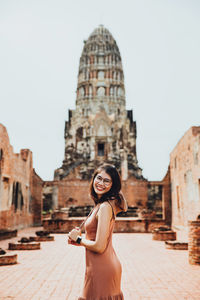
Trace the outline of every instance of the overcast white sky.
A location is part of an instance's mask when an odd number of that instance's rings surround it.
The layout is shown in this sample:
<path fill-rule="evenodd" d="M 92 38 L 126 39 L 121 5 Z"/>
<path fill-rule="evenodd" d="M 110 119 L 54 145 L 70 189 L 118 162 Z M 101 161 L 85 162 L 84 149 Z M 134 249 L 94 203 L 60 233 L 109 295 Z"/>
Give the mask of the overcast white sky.
<path fill-rule="evenodd" d="M 125 79 L 127 109 L 133 109 L 134 119 L 137 123 L 137 153 L 139 165 L 143 170 L 143 175 L 150 180 L 161 180 L 167 171 L 170 153 L 184 133 L 192 126 L 200 126 L 200 0 L 187 0 L 86 0 L 0 0 L 0 123 L 6 126 L 9 136 L 15 152 L 19 152 L 20 148 L 29 148 L 33 152 L 34 166 L 38 174 L 45 180 L 51 180 L 55 169 L 61 166 L 64 155 L 64 124 L 67 119 L 69 109 L 74 109 L 79 61 L 83 46 L 83 42 L 99 24 L 103 24 L 111 33 L 116 40 L 121 53 Z"/>

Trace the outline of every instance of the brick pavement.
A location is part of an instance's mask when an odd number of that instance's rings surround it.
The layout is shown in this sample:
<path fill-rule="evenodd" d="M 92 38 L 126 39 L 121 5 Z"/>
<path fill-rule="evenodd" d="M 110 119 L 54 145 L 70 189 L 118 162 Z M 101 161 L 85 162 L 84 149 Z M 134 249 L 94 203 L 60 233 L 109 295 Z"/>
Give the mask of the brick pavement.
<path fill-rule="evenodd" d="M 142 300 L 150 299 L 154 300 L 195 299 L 200 299 L 200 266 L 191 266 L 188 262 L 188 251 L 170 250 L 165 249 L 164 242 L 152 241 L 152 234 L 124 234 L 114 234 L 113 239 L 114 246 L 122 264 L 123 271 L 122 284 L 122 289 L 126 300 Z M 18 254 L 18 264 L 11 266 L 0 266 L 0 300 L 10 299 L 21 300 L 75 300 L 80 293 L 84 275 L 84 248 L 71 246 L 66 243 L 66 235 L 56 234 L 54 242 L 45 242 L 41 243 L 41 250 L 27 251 L 13 251 Z M 29 236 L 34 234 L 36 228 L 31 228 L 20 231 L 17 238 L 13 238 L 12 241 L 16 241 L 22 236 Z M 7 248 L 9 240 L 4 241 L 0 241 L 0 247 Z"/>

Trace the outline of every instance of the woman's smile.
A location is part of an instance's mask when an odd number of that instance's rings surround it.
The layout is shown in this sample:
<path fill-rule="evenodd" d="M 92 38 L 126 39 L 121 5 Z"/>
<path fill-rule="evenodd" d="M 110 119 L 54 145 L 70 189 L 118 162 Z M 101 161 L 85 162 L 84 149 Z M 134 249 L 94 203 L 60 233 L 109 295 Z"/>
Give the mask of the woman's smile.
<path fill-rule="evenodd" d="M 104 188 L 101 186 L 100 187 L 97 183 L 96 188 L 100 191 L 102 191 L 106 189 Z"/>
<path fill-rule="evenodd" d="M 93 185 L 94 190 L 96 194 L 100 196 L 107 192 L 111 189 L 112 185 L 112 180 L 110 176 L 106 172 L 102 170 L 101 172 L 97 174 L 94 180 Z"/>

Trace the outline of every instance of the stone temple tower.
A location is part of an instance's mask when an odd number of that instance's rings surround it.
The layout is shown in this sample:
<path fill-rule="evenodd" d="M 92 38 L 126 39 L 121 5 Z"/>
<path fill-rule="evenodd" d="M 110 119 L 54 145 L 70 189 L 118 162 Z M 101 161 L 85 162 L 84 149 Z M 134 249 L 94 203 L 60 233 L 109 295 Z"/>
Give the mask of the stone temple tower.
<path fill-rule="evenodd" d="M 125 180 L 132 176 L 138 179 L 143 179 L 141 170 L 138 165 L 136 153 L 136 122 L 133 121 L 133 114 L 132 110 L 126 110 L 126 106 L 124 81 L 124 77 L 120 52 L 115 40 L 109 31 L 101 25 L 91 33 L 87 41 L 84 41 L 84 45 L 80 60 L 78 75 L 78 81 L 76 95 L 76 110 L 69 110 L 68 116 L 68 120 L 65 124 L 65 156 L 63 162 L 62 167 L 55 171 L 55 180 L 68 179 L 89 179 L 95 168 L 104 161 L 115 165 L 121 172 L 122 179 Z"/>

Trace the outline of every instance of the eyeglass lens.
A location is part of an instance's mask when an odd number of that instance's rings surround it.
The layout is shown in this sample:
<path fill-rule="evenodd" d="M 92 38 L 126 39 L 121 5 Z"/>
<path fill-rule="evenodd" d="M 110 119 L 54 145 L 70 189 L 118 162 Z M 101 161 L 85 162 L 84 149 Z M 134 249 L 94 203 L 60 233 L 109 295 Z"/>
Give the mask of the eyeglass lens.
<path fill-rule="evenodd" d="M 106 178 L 102 178 L 102 177 L 98 175 L 97 178 L 96 176 L 97 181 L 101 182 L 102 181 L 105 185 L 109 185 L 111 182 L 112 181 Z"/>

